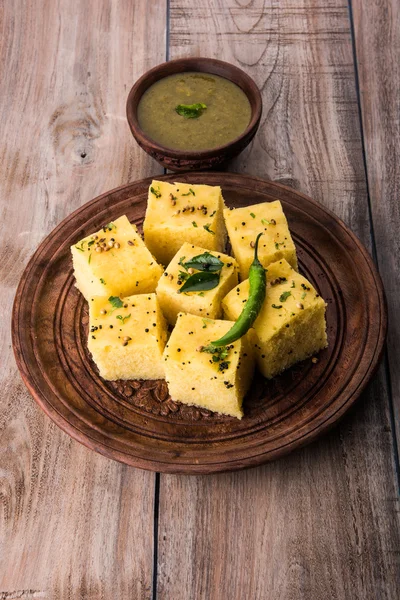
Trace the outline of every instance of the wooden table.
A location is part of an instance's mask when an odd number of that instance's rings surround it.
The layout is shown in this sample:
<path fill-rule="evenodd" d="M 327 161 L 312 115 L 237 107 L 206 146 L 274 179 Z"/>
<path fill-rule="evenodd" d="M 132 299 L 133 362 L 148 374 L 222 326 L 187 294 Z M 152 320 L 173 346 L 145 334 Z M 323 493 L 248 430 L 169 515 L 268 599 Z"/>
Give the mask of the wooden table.
<path fill-rule="evenodd" d="M 400 564 L 399 506 L 400 322 L 400 203 L 400 5 L 398 0 L 351 0 L 350 5 L 336 0 L 254 0 L 250 2 L 169 0 L 3 0 L 0 16 L 1 277 L 0 546 L 0 600 L 34 599 L 283 600 L 395 600 L 399 598 Z M 245 472 L 207 477 L 164 476 L 129 468 L 89 451 L 59 430 L 38 408 L 21 382 L 12 354 L 9 322 L 15 289 L 27 261 L 39 242 L 69 213 L 103 191 L 145 176 L 161 174 L 161 168 L 139 149 L 131 137 L 125 117 L 125 100 L 131 84 L 147 69 L 169 58 L 198 55 L 217 57 L 236 64 L 252 75 L 262 92 L 264 107 L 261 127 L 253 143 L 229 168 L 282 182 L 306 192 L 340 216 L 365 243 L 380 267 L 388 298 L 390 324 L 387 354 L 376 378 L 355 408 L 330 435 L 278 462 Z"/>

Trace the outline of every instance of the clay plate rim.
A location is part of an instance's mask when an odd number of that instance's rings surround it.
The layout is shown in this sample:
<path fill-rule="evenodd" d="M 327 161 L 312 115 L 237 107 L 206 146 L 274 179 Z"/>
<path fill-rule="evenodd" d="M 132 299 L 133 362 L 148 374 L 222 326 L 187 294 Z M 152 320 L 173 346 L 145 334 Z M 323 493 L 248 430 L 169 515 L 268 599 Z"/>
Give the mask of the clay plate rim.
<path fill-rule="evenodd" d="M 251 187 L 257 192 L 264 194 L 270 193 L 271 188 L 279 190 L 310 204 L 317 213 L 321 211 L 336 223 L 351 240 L 362 257 L 373 281 L 376 293 L 376 301 L 379 307 L 379 329 L 375 339 L 373 355 L 360 383 L 332 413 L 322 422 L 323 413 L 318 416 L 313 427 L 306 427 L 306 431 L 294 439 L 289 438 L 287 444 L 280 444 L 279 448 L 250 456 L 238 457 L 228 461 L 221 462 L 221 455 L 217 451 L 216 462 L 196 463 L 147 460 L 145 457 L 125 453 L 106 443 L 106 435 L 99 441 L 98 437 L 99 429 L 95 424 L 90 432 L 90 423 L 79 422 L 63 414 L 52 406 L 32 375 L 32 365 L 21 342 L 20 328 L 25 326 L 20 319 L 24 302 L 24 287 L 30 271 L 37 267 L 36 263 L 42 249 L 55 238 L 67 222 L 95 204 L 100 203 L 114 194 L 130 188 L 147 188 L 153 178 L 148 178 L 115 188 L 92 200 L 75 211 L 65 219 L 46 237 L 30 260 L 22 276 L 17 290 L 13 308 L 12 323 L 12 340 L 16 361 L 23 380 L 35 400 L 48 416 L 62 429 L 78 441 L 108 457 L 136 467 L 168 473 L 180 473 L 193 474 L 230 471 L 259 465 L 283 455 L 314 440 L 333 426 L 357 400 L 378 368 L 383 352 L 387 329 L 387 306 L 381 279 L 370 256 L 362 244 L 340 219 L 307 196 L 288 187 L 258 178 L 229 173 L 194 173 L 190 172 L 179 176 L 184 181 L 188 179 L 193 182 L 207 183 L 209 179 L 214 185 L 218 181 L 221 186 L 238 184 L 247 189 Z M 158 179 L 173 181 L 177 175 L 168 175 Z"/>

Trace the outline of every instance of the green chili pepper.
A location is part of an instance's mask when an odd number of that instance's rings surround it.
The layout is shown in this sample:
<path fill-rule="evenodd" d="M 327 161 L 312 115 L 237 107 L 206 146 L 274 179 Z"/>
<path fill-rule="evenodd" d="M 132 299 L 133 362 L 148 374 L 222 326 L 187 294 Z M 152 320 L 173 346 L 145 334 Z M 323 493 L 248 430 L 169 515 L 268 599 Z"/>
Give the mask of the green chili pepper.
<path fill-rule="evenodd" d="M 257 317 L 260 311 L 264 301 L 266 293 L 266 279 L 265 270 L 258 258 L 258 243 L 262 233 L 259 233 L 256 239 L 254 255 L 254 259 L 249 270 L 249 297 L 241 313 L 232 328 L 222 337 L 215 341 L 211 342 L 211 346 L 222 346 L 230 344 L 245 335 L 252 325 Z"/>

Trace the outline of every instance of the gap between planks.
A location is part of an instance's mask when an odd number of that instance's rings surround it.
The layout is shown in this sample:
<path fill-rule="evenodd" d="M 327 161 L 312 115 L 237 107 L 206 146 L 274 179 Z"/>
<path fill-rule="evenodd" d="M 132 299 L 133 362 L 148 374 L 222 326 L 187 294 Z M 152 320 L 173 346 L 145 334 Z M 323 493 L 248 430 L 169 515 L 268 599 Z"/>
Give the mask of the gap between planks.
<path fill-rule="evenodd" d="M 159 516 L 160 494 L 160 483 L 161 475 L 158 471 L 155 475 L 154 508 L 153 539 L 153 568 L 152 591 L 152 600 L 157 600 L 158 567 L 158 555 L 159 533 Z M 166 46 L 165 53 L 166 61 L 168 61 L 170 53 L 169 49 L 170 41 L 170 0 L 166 0 Z M 167 174 L 167 169 L 164 167 L 164 174 Z"/>

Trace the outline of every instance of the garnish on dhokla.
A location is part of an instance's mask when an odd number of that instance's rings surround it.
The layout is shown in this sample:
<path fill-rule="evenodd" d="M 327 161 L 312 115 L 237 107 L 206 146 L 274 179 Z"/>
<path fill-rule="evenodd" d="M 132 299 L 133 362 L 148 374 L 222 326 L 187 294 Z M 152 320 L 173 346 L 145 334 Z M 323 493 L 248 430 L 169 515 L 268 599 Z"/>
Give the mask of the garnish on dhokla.
<path fill-rule="evenodd" d="M 194 315 L 180 313 L 170 338 L 164 352 L 164 363 L 167 382 L 172 399 L 188 404 L 205 408 L 212 411 L 233 416 L 240 419 L 243 415 L 242 401 L 251 383 L 254 367 L 254 359 L 248 335 L 225 347 L 204 353 L 204 347 L 209 345 L 211 340 L 226 333 L 232 325 L 230 321 L 206 319 Z"/>
<path fill-rule="evenodd" d="M 175 324 L 178 312 L 186 312 L 204 317 L 217 318 L 222 315 L 221 303 L 222 299 L 238 282 L 238 270 L 236 261 L 229 256 L 218 252 L 210 252 L 200 247 L 185 242 L 168 266 L 164 274 L 159 281 L 156 292 L 162 309 L 169 323 Z"/>

